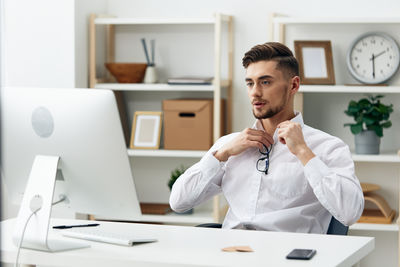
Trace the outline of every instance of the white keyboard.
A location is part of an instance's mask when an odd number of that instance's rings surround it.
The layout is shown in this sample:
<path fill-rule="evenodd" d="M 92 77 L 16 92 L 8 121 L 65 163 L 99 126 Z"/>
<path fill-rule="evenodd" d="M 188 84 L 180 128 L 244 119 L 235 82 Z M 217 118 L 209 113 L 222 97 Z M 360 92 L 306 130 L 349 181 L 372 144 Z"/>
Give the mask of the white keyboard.
<path fill-rule="evenodd" d="M 96 228 L 88 227 L 86 228 L 74 228 L 66 230 L 62 230 L 62 234 L 67 237 L 69 237 L 87 240 L 106 243 L 117 244 L 115 245 L 131 246 L 137 243 L 145 243 L 158 241 L 156 239 L 146 238 L 135 238 L 131 236 L 113 233 L 107 232 L 103 230 Z"/>

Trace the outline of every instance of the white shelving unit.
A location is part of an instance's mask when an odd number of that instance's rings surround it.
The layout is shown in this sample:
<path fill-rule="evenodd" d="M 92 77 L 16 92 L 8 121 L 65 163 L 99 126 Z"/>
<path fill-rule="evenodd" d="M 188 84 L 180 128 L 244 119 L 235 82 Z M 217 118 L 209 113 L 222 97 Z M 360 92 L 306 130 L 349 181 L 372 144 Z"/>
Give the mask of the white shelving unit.
<path fill-rule="evenodd" d="M 366 155 L 352 154 L 352 157 L 355 163 L 360 162 L 383 163 L 400 163 L 400 157 L 395 153 L 383 153 L 378 155 Z M 351 230 L 355 230 L 378 231 L 388 231 L 399 232 L 399 226 L 396 221 L 398 220 L 396 218 L 392 224 L 379 224 L 361 223 L 357 223 L 349 227 Z"/>
<path fill-rule="evenodd" d="M 182 24 L 180 25 L 197 24 L 205 24 L 214 25 L 218 19 L 212 17 L 208 18 L 119 18 L 107 16 L 99 16 L 95 18 L 94 23 L 97 25 L 177 25 Z M 231 16 L 219 14 L 221 22 L 231 22 Z"/>
<path fill-rule="evenodd" d="M 375 231 L 381 231 L 398 232 L 399 230 L 399 226 L 397 223 L 387 224 L 379 224 L 361 223 L 356 223 L 349 227 L 350 230 L 356 230 Z"/>
<path fill-rule="evenodd" d="M 395 24 L 400 23 L 400 18 L 361 18 L 363 17 L 355 18 L 345 18 L 325 17 L 327 18 L 319 17 L 293 17 L 277 16 L 274 14 L 272 14 L 272 32 L 271 32 L 273 40 L 281 42 L 285 41 L 284 36 L 285 30 L 285 26 L 293 24 L 298 25 L 307 25 L 336 24 Z"/>
<path fill-rule="evenodd" d="M 173 85 L 161 83 L 149 84 L 139 83 L 135 84 L 113 83 L 96 83 L 95 86 L 96 89 L 107 89 L 119 91 L 135 91 L 142 92 L 146 91 L 169 92 L 214 92 L 215 84 L 207 85 Z M 229 87 L 229 80 L 221 80 L 221 88 Z"/>
<path fill-rule="evenodd" d="M 288 25 L 305 26 L 317 26 L 325 24 L 337 25 L 348 24 L 399 24 L 400 18 L 327 18 L 309 17 L 305 18 L 299 17 L 298 18 L 292 17 L 276 16 L 274 13 L 271 18 L 271 39 L 282 43 L 286 43 L 286 28 Z M 342 85 L 301 85 L 297 98 L 295 101 L 296 109 L 302 111 L 304 98 L 307 93 L 317 93 L 340 94 L 354 93 L 363 94 L 367 93 L 386 94 L 400 94 L 400 85 L 380 86 L 364 86 Z M 352 156 L 357 168 L 357 164 L 361 165 L 367 163 L 373 164 L 382 168 L 383 164 L 394 164 L 400 168 L 400 158 L 396 151 L 389 153 L 383 153 L 379 155 L 361 155 L 353 154 Z M 370 232 L 376 231 L 397 232 L 399 245 L 400 243 L 399 221 L 397 218 L 390 224 L 382 224 L 356 223 L 349 228 L 352 230 L 358 230 Z M 397 188 L 397 198 L 400 202 L 400 188 Z"/>
<path fill-rule="evenodd" d="M 154 92 L 158 94 L 163 98 L 168 98 L 168 93 L 177 92 L 185 92 L 186 94 L 192 92 L 200 92 L 209 93 L 214 100 L 213 129 L 213 135 L 214 141 L 221 136 L 220 127 L 220 118 L 221 92 L 222 88 L 226 89 L 227 128 L 229 133 L 231 126 L 231 110 L 233 67 L 232 65 L 233 57 L 233 23 L 232 16 L 217 13 L 214 16 L 206 18 L 118 18 L 107 15 L 98 15 L 92 14 L 90 18 L 90 54 L 89 73 L 90 87 L 98 89 L 108 89 L 115 90 L 120 110 L 125 110 L 124 102 L 122 92 L 128 93 L 133 92 L 143 94 Z M 96 40 L 96 29 L 100 26 L 105 27 L 105 32 L 106 62 L 115 62 L 115 28 L 121 25 L 133 25 L 137 26 L 146 25 L 156 25 L 161 27 L 165 25 L 210 25 L 213 27 L 214 43 L 214 78 L 212 84 L 208 85 L 172 85 L 164 83 L 145 84 L 141 83 L 116 83 L 106 77 L 97 77 L 96 70 L 96 51 L 97 47 Z M 203 207 L 195 208 L 193 214 L 189 215 L 177 215 L 172 213 L 165 215 L 143 215 L 142 219 L 151 222 L 195 224 L 210 222 L 220 222 L 224 214 L 224 209 L 220 204 L 219 197 L 213 198 L 213 206 L 210 210 Z M 198 151 L 149 150 L 136 150 L 128 149 L 127 153 L 133 160 L 141 158 L 152 158 L 157 157 L 160 161 L 173 158 L 178 159 L 200 159 L 207 151 Z M 228 70 L 226 79 L 221 79 L 221 65 L 222 35 L 228 39 L 226 43 L 228 47 L 222 51 L 227 52 Z M 128 121 L 123 116 L 122 111 L 121 118 L 124 121 Z M 130 132 L 127 128 L 127 123 L 125 123 L 125 131 Z M 151 177 L 151 170 L 148 170 L 148 176 Z M 222 27 L 224 23 L 228 27 Z"/>
<path fill-rule="evenodd" d="M 400 94 L 400 86 L 358 86 L 338 85 L 301 85 L 299 92 L 304 93 L 365 93 L 394 94 Z"/>
<path fill-rule="evenodd" d="M 190 150 L 167 150 L 161 149 L 155 150 L 133 149 L 128 149 L 128 155 L 132 157 L 167 157 L 188 158 L 200 158 L 205 155 L 206 151 Z"/>
<path fill-rule="evenodd" d="M 381 163 L 400 163 L 400 157 L 395 153 L 382 153 L 378 155 L 364 155 L 354 154 L 352 155 L 354 162 L 362 162 Z"/>
<path fill-rule="evenodd" d="M 180 86 L 165 84 L 134 84 L 112 83 L 100 83 L 95 85 L 95 89 L 109 89 L 119 91 L 153 91 L 166 92 L 183 91 L 206 92 L 213 92 L 213 85 L 192 85 L 184 86 L 180 85 Z"/>
<path fill-rule="evenodd" d="M 274 24 L 286 24 L 284 25 L 293 24 L 378 24 L 380 23 L 385 24 L 396 23 L 400 23 L 400 18 L 391 17 L 385 18 L 380 18 L 358 17 L 345 18 L 333 17 L 294 17 L 276 16 L 274 19 Z"/>

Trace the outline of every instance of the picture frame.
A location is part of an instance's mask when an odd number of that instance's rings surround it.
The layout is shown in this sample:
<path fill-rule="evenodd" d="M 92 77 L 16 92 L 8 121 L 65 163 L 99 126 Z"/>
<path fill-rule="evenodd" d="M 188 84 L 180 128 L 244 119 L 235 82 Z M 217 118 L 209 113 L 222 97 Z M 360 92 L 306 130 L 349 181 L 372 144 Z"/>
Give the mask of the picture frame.
<path fill-rule="evenodd" d="M 334 73 L 332 52 L 331 41 L 318 41 L 296 40 L 294 42 L 295 54 L 297 59 L 299 63 L 300 79 L 300 84 L 311 85 L 315 85 L 319 84 L 324 85 L 335 85 L 335 77 Z"/>
<path fill-rule="evenodd" d="M 130 146 L 131 149 L 159 149 L 160 143 L 161 130 L 162 122 L 162 112 L 148 111 L 136 111 L 134 114 L 131 137 Z"/>

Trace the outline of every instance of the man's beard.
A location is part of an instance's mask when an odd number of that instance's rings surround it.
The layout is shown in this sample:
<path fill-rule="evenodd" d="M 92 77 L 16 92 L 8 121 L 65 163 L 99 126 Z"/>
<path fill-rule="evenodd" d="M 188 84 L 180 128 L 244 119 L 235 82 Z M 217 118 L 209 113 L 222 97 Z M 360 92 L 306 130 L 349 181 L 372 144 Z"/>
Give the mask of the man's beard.
<path fill-rule="evenodd" d="M 284 109 L 284 105 L 282 105 L 278 107 L 273 109 L 269 109 L 267 110 L 263 113 L 258 115 L 257 116 L 255 112 L 253 109 L 253 114 L 256 119 L 265 119 L 270 118 L 274 116 L 280 112 Z"/>
<path fill-rule="evenodd" d="M 256 114 L 254 108 L 253 110 L 253 114 L 256 119 L 265 119 L 270 118 L 274 116 L 283 110 L 287 104 L 288 100 L 286 100 L 287 94 L 287 90 L 279 106 L 274 108 L 271 108 L 262 113 L 258 115 Z"/>

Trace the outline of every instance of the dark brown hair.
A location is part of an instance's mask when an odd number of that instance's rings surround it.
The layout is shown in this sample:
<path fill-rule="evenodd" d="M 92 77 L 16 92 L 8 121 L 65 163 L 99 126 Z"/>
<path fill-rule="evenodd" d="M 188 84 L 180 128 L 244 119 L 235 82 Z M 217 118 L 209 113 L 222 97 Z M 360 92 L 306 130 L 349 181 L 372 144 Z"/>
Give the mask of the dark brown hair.
<path fill-rule="evenodd" d="M 252 63 L 265 60 L 268 61 L 276 61 L 277 65 L 276 68 L 282 71 L 285 76 L 291 77 L 299 75 L 299 67 L 298 62 L 294 56 L 291 50 L 286 46 L 278 42 L 268 42 L 263 44 L 257 45 L 253 47 L 247 52 L 245 54 L 242 60 L 242 64 L 246 69 Z"/>

